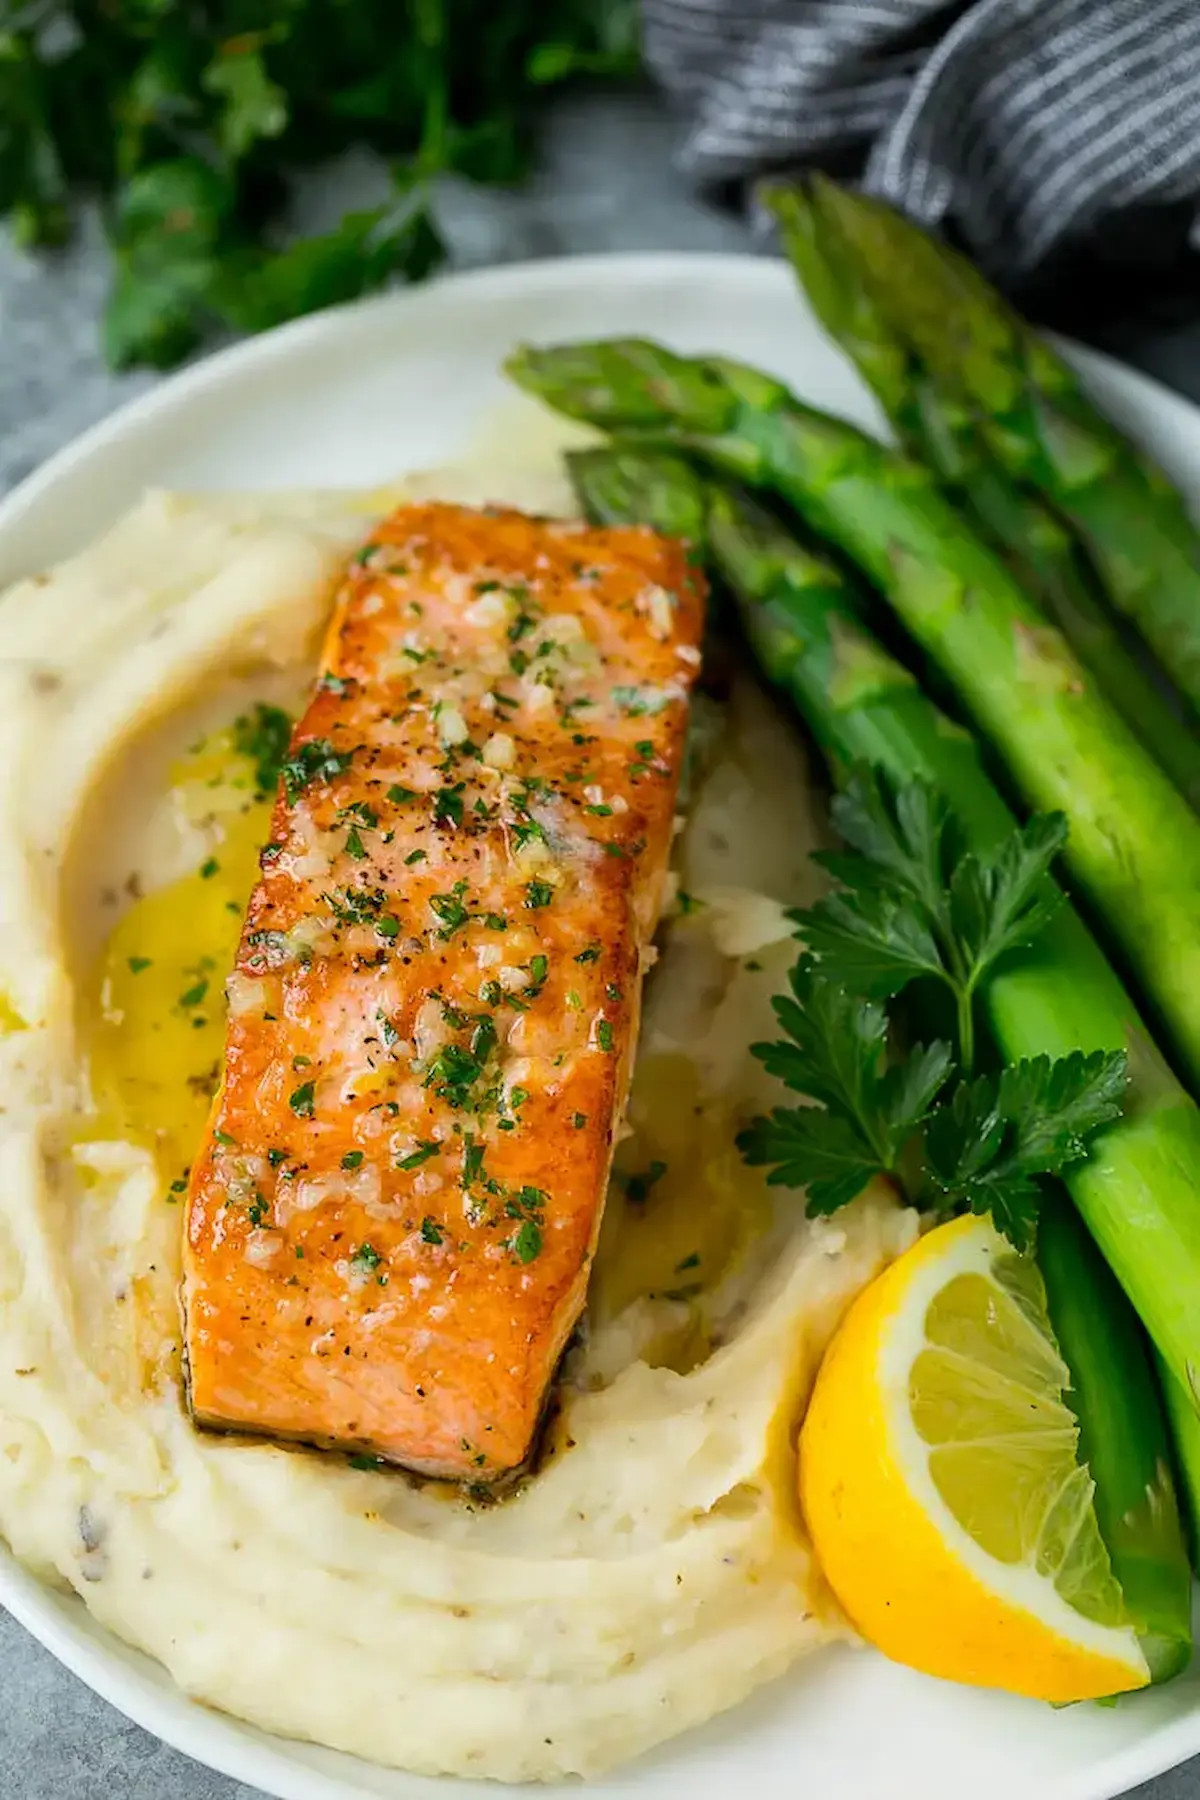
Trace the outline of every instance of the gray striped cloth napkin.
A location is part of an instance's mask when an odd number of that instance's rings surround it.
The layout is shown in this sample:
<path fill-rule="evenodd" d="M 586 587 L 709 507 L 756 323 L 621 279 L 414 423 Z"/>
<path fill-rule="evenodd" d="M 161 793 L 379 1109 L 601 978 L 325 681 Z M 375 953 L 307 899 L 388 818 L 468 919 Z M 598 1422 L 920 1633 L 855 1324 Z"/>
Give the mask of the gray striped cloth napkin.
<path fill-rule="evenodd" d="M 1103 235 L 1104 222 L 1139 209 L 1200 200 L 1200 0 L 864 0 L 643 0 L 644 48 L 652 72 L 680 102 L 690 122 L 682 165 L 702 183 L 727 182 L 808 164 L 862 174 L 866 187 L 932 226 L 951 219 L 973 254 L 991 273 L 1018 284 L 1066 242 Z"/>

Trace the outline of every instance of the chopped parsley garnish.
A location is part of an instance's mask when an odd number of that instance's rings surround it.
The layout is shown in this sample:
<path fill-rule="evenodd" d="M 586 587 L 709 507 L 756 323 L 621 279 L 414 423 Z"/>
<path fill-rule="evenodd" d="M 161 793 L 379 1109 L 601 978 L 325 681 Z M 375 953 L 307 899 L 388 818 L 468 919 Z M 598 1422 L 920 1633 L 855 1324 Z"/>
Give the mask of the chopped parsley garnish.
<path fill-rule="evenodd" d="M 291 721 L 287 714 L 278 707 L 257 703 L 251 712 L 238 718 L 233 725 L 234 749 L 255 764 L 255 782 L 258 798 L 265 798 L 275 791 L 288 748 L 291 730 Z"/>
<path fill-rule="evenodd" d="M 369 1242 L 364 1241 L 353 1251 L 350 1261 L 362 1271 L 374 1271 L 379 1267 L 383 1260 L 381 1253 Z"/>
<path fill-rule="evenodd" d="M 314 1115 L 314 1101 L 315 1085 L 313 1081 L 309 1081 L 295 1088 L 289 1097 L 289 1105 L 294 1114 L 298 1117 L 311 1119 Z"/>
<path fill-rule="evenodd" d="M 464 1151 L 462 1171 L 462 1185 L 467 1188 L 480 1180 L 484 1173 L 484 1164 L 485 1146 L 474 1138 L 473 1134 L 466 1134 L 464 1141 Z"/>
<path fill-rule="evenodd" d="M 593 943 L 575 955 L 574 961 L 579 964 L 586 964 L 596 962 L 601 954 L 601 946 L 597 943 Z"/>
<path fill-rule="evenodd" d="M 152 966 L 152 959 L 144 956 L 135 955 L 127 958 L 127 965 L 131 973 L 137 974 Z"/>
<path fill-rule="evenodd" d="M 477 1055 L 459 1045 L 450 1044 L 442 1047 L 434 1058 L 425 1077 L 423 1086 L 429 1087 L 453 1109 L 458 1110 L 468 1105 L 475 1084 L 482 1073 L 482 1061 Z"/>
<path fill-rule="evenodd" d="M 396 804 L 406 803 L 416 798 L 415 791 L 400 784 L 394 784 L 387 789 L 387 799 Z"/>
<path fill-rule="evenodd" d="M 442 1146 L 439 1140 L 424 1140 L 419 1142 L 417 1148 L 405 1156 L 398 1159 L 395 1166 L 401 1171 L 410 1171 L 422 1165 L 439 1152 Z"/>
<path fill-rule="evenodd" d="M 430 895 L 428 904 L 441 923 L 440 938 L 448 940 L 470 921 L 470 914 L 462 899 L 468 886 L 465 880 L 459 880 L 449 893 Z"/>
<path fill-rule="evenodd" d="M 663 1160 L 653 1159 L 645 1170 L 637 1172 L 623 1178 L 624 1191 L 628 1200 L 634 1204 L 644 1204 L 653 1188 L 667 1172 L 668 1165 Z"/>
<path fill-rule="evenodd" d="M 274 1147 L 267 1150 L 267 1159 L 270 1166 L 274 1168 L 279 1166 L 286 1158 L 288 1153 L 285 1149 Z"/>
<path fill-rule="evenodd" d="M 262 1194 L 256 1190 L 247 1210 L 248 1221 L 254 1229 L 260 1228 L 269 1214 L 269 1207 L 268 1203 Z"/>
<path fill-rule="evenodd" d="M 409 853 L 404 860 L 406 866 L 413 866 L 426 859 L 428 853 L 423 849 L 418 848 Z"/>
<path fill-rule="evenodd" d="M 366 858 L 367 852 L 357 826 L 352 826 L 347 834 L 344 847 L 347 854 L 358 861 Z"/>
<path fill-rule="evenodd" d="M 508 922 L 504 915 L 490 912 L 484 915 L 483 922 L 487 929 L 500 932 L 506 931 Z"/>
<path fill-rule="evenodd" d="M 338 696 L 344 696 L 352 685 L 351 678 L 340 677 L 331 673 L 327 673 L 322 676 L 318 686 L 323 690 Z"/>
<path fill-rule="evenodd" d="M 385 901 L 384 890 L 377 888 L 372 890 L 352 887 L 345 888 L 327 893 L 324 897 L 339 921 L 349 924 L 365 924 L 376 923 Z"/>
<path fill-rule="evenodd" d="M 611 1023 L 606 1019 L 601 1019 L 597 1025 L 597 1041 L 601 1050 L 609 1053 L 613 1047 L 613 1031 Z"/>
<path fill-rule="evenodd" d="M 200 1005 L 205 998 L 208 991 L 209 982 L 207 977 L 201 977 L 195 984 L 179 996 L 179 1006 L 186 1008 L 194 1008 Z"/>
<path fill-rule="evenodd" d="M 606 804 L 593 803 L 586 806 L 585 810 L 587 814 L 599 817 L 611 817 L 613 814 L 613 808 Z"/>
<path fill-rule="evenodd" d="M 315 781 L 329 783 L 350 766 L 353 752 L 338 752 L 327 738 L 307 739 L 282 763 L 281 770 L 287 800 L 294 803 L 302 792 Z"/>
<path fill-rule="evenodd" d="M 553 900 L 555 891 L 553 885 L 536 877 L 525 885 L 525 904 L 528 909 L 535 910 L 549 906 Z"/>
<path fill-rule="evenodd" d="M 573 1114 L 572 1120 L 572 1124 L 575 1129 L 582 1129 L 587 1125 L 588 1119 L 588 1114 L 578 1111 Z"/>
<path fill-rule="evenodd" d="M 420 1229 L 421 1238 L 425 1243 L 435 1246 L 441 1245 L 444 1240 L 444 1234 L 442 1229 L 432 1217 L 426 1215 L 422 1221 Z"/>
<path fill-rule="evenodd" d="M 388 940 L 394 940 L 399 934 L 400 924 L 398 918 L 391 913 L 378 918 L 375 922 L 375 931 L 382 937 Z"/>
<path fill-rule="evenodd" d="M 341 1158 L 341 1169 L 350 1171 L 358 1169 L 362 1165 L 364 1158 L 364 1152 L 360 1150 L 353 1150 L 346 1152 Z"/>
<path fill-rule="evenodd" d="M 202 879 L 209 879 L 219 871 L 220 864 L 216 856 L 209 856 L 200 867 L 199 874 Z"/>
<path fill-rule="evenodd" d="M 537 820 L 527 818 L 514 822 L 512 828 L 512 834 L 517 847 L 522 848 L 533 842 L 546 842 L 546 833 L 542 825 Z"/>
<path fill-rule="evenodd" d="M 535 1260 L 542 1250 L 543 1244 L 542 1232 L 537 1222 L 531 1219 L 525 1219 L 511 1240 L 511 1249 L 518 1263 L 526 1265 Z"/>
<path fill-rule="evenodd" d="M 457 826 L 462 824 L 464 806 L 463 791 L 465 784 L 461 782 L 453 785 L 440 788 L 434 797 L 433 816 L 435 823 L 447 821 Z"/>

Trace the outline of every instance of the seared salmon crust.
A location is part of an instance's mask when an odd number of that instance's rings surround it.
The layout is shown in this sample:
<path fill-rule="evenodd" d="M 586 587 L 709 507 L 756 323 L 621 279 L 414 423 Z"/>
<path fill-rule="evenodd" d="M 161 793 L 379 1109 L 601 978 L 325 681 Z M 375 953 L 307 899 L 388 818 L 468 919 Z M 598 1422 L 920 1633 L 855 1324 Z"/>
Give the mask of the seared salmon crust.
<path fill-rule="evenodd" d="M 188 1187 L 183 1298 L 191 1407 L 197 1422 L 375 1455 L 434 1476 L 493 1483 L 526 1461 L 557 1362 L 582 1309 L 636 1037 L 643 970 L 663 895 L 691 684 L 698 666 L 704 592 L 682 545 L 641 529 L 600 529 L 504 511 L 427 503 L 398 509 L 353 560 L 339 593 L 312 700 L 294 732 L 231 982 L 223 1080 Z"/>

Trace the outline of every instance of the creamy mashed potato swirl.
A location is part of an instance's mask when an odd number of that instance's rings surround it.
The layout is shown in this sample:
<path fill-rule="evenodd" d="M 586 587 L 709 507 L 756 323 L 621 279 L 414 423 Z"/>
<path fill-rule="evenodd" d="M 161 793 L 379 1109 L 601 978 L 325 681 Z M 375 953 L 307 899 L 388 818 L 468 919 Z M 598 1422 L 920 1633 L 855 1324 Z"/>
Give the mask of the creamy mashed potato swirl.
<path fill-rule="evenodd" d="M 597 1772 L 709 1717 L 844 1629 L 812 1565 L 794 1498 L 794 1431 L 824 1343 L 849 1298 L 913 1233 L 887 1195 L 866 1196 L 834 1224 L 805 1222 L 796 1196 L 771 1192 L 732 1149 L 736 1123 L 774 1096 L 748 1045 L 771 1031 L 769 1004 L 795 952 L 780 904 L 803 898 L 812 828 L 799 753 L 755 691 L 737 689 L 698 775 L 679 856 L 680 880 L 694 902 L 672 928 L 651 986 L 630 1120 L 596 1268 L 588 1328 L 569 1358 L 544 1468 L 499 1505 L 303 1451 L 196 1434 L 183 1411 L 176 1298 L 181 1218 L 153 1153 L 96 1111 L 89 1076 L 93 968 L 121 907 L 195 866 L 198 841 L 167 805 L 166 752 L 255 692 L 282 692 L 311 668 L 334 568 L 364 530 L 361 512 L 336 500 L 237 502 L 152 495 L 86 555 L 0 599 L 0 1518 L 15 1554 L 46 1579 L 71 1586 L 103 1624 L 161 1661 L 188 1694 L 272 1729 L 415 1770 L 518 1780 Z M 653 1193 L 638 1169 L 667 1167 Z"/>

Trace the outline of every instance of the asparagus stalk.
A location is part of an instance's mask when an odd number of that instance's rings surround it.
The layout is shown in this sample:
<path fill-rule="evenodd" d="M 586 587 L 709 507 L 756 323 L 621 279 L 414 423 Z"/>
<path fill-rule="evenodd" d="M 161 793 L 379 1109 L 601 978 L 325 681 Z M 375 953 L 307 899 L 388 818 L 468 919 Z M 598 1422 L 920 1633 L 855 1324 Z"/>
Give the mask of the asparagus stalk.
<path fill-rule="evenodd" d="M 970 531 L 927 470 L 842 421 L 805 407 L 768 375 L 721 359 L 687 359 L 647 342 L 616 340 L 516 352 L 508 366 L 519 383 L 565 413 L 611 429 L 632 428 L 702 455 L 717 466 L 789 501 L 819 535 L 832 540 L 871 577 L 924 650 L 939 664 L 1034 806 L 1064 811 L 1071 825 L 1067 861 L 1143 983 L 1196 1082 L 1200 1084 L 1200 821 L 1109 705 L 1092 687 L 1058 630 L 1047 625 L 1001 562 Z"/>
<path fill-rule="evenodd" d="M 1016 822 L 983 771 L 973 740 L 943 717 L 904 670 L 861 627 L 854 593 L 837 567 L 803 548 L 747 496 L 709 481 L 668 452 L 599 448 L 567 457 L 584 510 L 597 521 L 682 529 L 728 588 L 763 671 L 796 703 L 838 772 L 864 760 L 882 763 L 899 781 L 921 778 L 940 785 L 976 847 L 988 848 Z M 1136 1045 L 1129 1108 L 1070 1176 L 1075 1203 L 1138 1306 L 1171 1343 L 1176 1366 L 1188 1366 L 1200 1347 L 1192 1300 L 1200 1267 L 1200 1230 L 1192 1198 L 1200 1167 L 1200 1114 L 1156 1055 L 1108 964 L 1078 917 L 1065 906 L 1020 963 L 994 973 L 984 997 L 994 1035 L 1008 1057 Z M 1184 1666 L 1190 1653 L 1189 1580 L 1172 1484 L 1164 1422 L 1137 1322 L 1068 1206 L 1051 1199 L 1038 1246 L 1054 1327 L 1071 1373 L 1082 1448 L 1097 1483 L 1097 1518 L 1155 1680 L 1165 1680 Z"/>
<path fill-rule="evenodd" d="M 792 184 L 771 189 L 767 201 L 780 226 L 785 249 L 822 325 L 849 355 L 875 393 L 903 445 L 933 468 L 958 504 L 1007 557 L 1027 595 L 1039 599 L 1100 687 L 1194 808 L 1200 811 L 1200 735 L 1165 702 L 1166 677 L 1153 678 L 1131 654 L 1067 527 L 1053 511 L 994 458 L 967 405 L 934 383 L 914 352 L 902 345 L 850 262 L 837 225 L 805 190 Z"/>
<path fill-rule="evenodd" d="M 1160 1357 L 1158 1367 L 1163 1397 L 1174 1443 L 1180 1479 L 1180 1489 L 1186 1501 L 1188 1538 L 1193 1569 L 1200 1570 L 1200 1421 L 1189 1393 L 1177 1380 Z"/>
<path fill-rule="evenodd" d="M 1131 618 L 1192 705 L 1200 709 L 1200 539 L 1181 498 L 1161 470 L 1098 412 L 1068 364 L 1015 314 L 970 263 L 878 201 L 815 177 L 811 187 L 818 207 L 853 254 L 857 274 L 898 336 L 915 348 L 940 391 L 966 399 L 980 420 L 993 453 L 1011 473 L 1030 480 L 1068 517 L 1087 547 L 1115 604 Z"/>
<path fill-rule="evenodd" d="M 1067 1398 L 1080 1426 L 1079 1455 L 1092 1474 L 1097 1522 L 1154 1681 L 1165 1681 L 1185 1668 L 1191 1651 L 1190 1628 L 1185 1635 L 1180 1623 L 1190 1617 L 1190 1571 L 1171 1463 L 1167 1422 L 1141 1326 L 1074 1209 L 1056 1185 L 1046 1191 L 1039 1214 L 1037 1259 L 1046 1289 L 1050 1319 L 1072 1379 Z M 1193 1426 L 1200 1424 L 1185 1401 Z"/>

